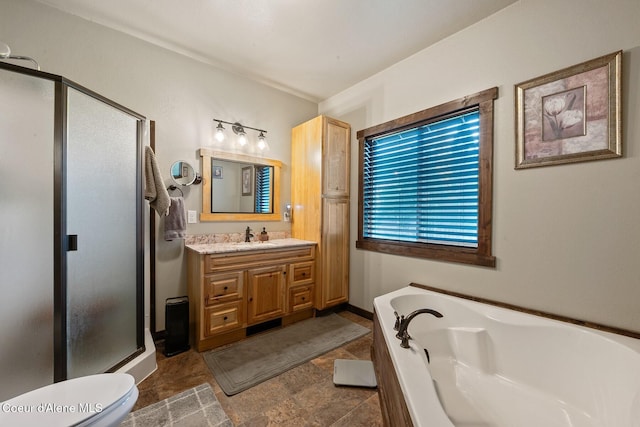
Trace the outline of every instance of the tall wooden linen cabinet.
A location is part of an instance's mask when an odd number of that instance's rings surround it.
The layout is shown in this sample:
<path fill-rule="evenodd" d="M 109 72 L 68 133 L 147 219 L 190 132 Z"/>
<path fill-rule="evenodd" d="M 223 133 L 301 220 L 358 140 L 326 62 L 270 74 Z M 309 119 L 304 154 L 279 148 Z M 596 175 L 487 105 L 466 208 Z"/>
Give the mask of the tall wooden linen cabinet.
<path fill-rule="evenodd" d="M 292 215 L 291 230 L 292 237 L 317 242 L 314 305 L 319 311 L 348 301 L 349 293 L 349 201 L 350 137 L 351 131 L 350 124 L 321 115 L 292 129 L 291 194 Z"/>

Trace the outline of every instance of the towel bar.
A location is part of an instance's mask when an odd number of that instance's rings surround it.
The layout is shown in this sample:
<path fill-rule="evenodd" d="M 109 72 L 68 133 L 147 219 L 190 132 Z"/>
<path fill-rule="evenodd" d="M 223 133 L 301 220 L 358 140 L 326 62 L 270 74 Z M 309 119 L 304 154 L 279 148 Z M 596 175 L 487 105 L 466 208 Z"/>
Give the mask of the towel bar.
<path fill-rule="evenodd" d="M 176 190 L 180 192 L 181 196 L 184 197 L 184 194 L 182 190 L 178 187 L 174 185 L 170 185 L 167 189 L 168 191 L 172 191 Z"/>

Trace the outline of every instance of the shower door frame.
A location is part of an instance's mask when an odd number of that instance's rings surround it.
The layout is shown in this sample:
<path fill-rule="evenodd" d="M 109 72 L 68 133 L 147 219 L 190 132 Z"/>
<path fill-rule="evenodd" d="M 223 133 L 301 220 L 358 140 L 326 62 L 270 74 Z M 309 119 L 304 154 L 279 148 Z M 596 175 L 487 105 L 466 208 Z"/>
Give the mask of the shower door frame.
<path fill-rule="evenodd" d="M 136 183 L 136 297 L 136 351 L 104 372 L 114 372 L 145 351 L 144 338 L 144 215 L 142 164 L 142 154 L 145 117 L 95 92 L 61 76 L 2 62 L 0 62 L 0 69 L 52 81 L 54 85 L 54 116 L 53 145 L 54 197 L 53 216 L 54 230 L 53 267 L 54 304 L 53 335 L 54 354 L 53 367 L 53 381 L 57 382 L 67 380 L 67 252 L 70 250 L 66 219 L 67 215 L 66 182 L 67 133 L 67 111 L 68 89 L 71 88 L 83 94 L 110 106 L 136 119 Z"/>

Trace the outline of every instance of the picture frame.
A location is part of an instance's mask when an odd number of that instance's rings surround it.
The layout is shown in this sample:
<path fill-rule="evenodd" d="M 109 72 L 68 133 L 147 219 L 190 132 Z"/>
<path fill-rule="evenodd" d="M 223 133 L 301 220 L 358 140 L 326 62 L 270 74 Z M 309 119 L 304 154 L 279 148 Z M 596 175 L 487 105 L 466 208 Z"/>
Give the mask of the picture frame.
<path fill-rule="evenodd" d="M 515 169 L 520 169 L 619 157 L 622 156 L 621 90 L 622 50 L 523 82 L 515 85 L 515 110 L 516 150 Z"/>
<path fill-rule="evenodd" d="M 243 196 L 250 196 L 252 193 L 252 166 L 242 167 L 241 172 L 242 195 Z"/>
<path fill-rule="evenodd" d="M 223 179 L 223 167 L 221 166 L 212 166 L 212 174 L 211 178 L 214 179 Z"/>

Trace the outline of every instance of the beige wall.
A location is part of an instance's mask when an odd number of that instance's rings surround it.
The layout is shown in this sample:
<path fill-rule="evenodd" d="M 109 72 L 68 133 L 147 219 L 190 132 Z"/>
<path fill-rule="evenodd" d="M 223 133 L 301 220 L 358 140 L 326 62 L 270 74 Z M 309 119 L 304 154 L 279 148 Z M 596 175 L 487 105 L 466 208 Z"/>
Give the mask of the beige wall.
<path fill-rule="evenodd" d="M 353 151 L 357 153 L 355 131 L 495 86 L 499 86 L 499 98 L 496 102 L 494 157 L 494 252 L 498 266 L 493 269 L 393 256 L 358 250 L 352 245 L 350 303 L 371 311 L 373 297 L 416 282 L 628 329 L 640 331 L 640 147 L 640 3 L 636 0 L 597 1 L 593 0 L 522 0 L 508 8 L 321 103 L 319 111 L 349 122 L 353 125 Z M 514 171 L 514 84 L 613 52 L 624 49 L 623 106 L 624 158 Z M 357 196 L 352 199 L 352 243 L 357 235 Z M 357 154 L 352 164 L 352 193 L 357 195 Z"/>
<path fill-rule="evenodd" d="M 14 54 L 34 57 L 40 64 L 43 71 L 62 75 L 157 122 L 156 153 L 165 181 L 169 184 L 169 167 L 174 160 L 187 160 L 200 171 L 198 148 L 211 144 L 214 117 L 268 130 L 268 139 L 271 149 L 269 156 L 283 162 L 282 181 L 282 202 L 288 201 L 290 193 L 290 133 L 292 127 L 317 115 L 317 104 L 218 69 L 85 20 L 63 13 L 30 0 L 0 0 L 0 41 L 8 44 Z M 182 241 L 164 242 L 160 236 L 157 247 L 157 330 L 164 330 L 164 302 L 166 298 L 187 294 L 185 265 Z M 289 223 L 271 222 L 267 223 L 203 223 L 188 226 L 188 233 L 243 232 L 248 224 L 255 230 L 289 230 Z M 201 185 L 185 191 L 187 209 L 201 211 Z"/>
<path fill-rule="evenodd" d="M 494 253 L 498 260 L 495 270 L 359 251 L 352 243 L 351 270 L 351 304 L 371 311 L 373 298 L 413 281 L 634 330 L 640 331 L 640 227 L 635 225 L 640 217 L 640 94 L 640 3 L 636 0 L 521 0 L 516 4 L 321 103 L 320 111 L 353 124 L 353 151 L 357 150 L 355 131 L 497 85 L 501 95 L 496 102 L 494 196 Z M 36 57 L 44 71 L 62 75 L 136 111 L 157 122 L 157 156 L 164 172 L 174 160 L 187 160 L 200 168 L 196 150 L 210 142 L 213 116 L 267 129 L 273 157 L 284 162 L 282 201 L 289 199 L 289 156 L 290 128 L 316 115 L 317 105 L 28 0 L 0 0 L 0 40 L 10 45 L 14 53 Z M 514 84 L 618 50 L 624 50 L 624 159 L 514 171 Z M 186 278 L 181 241 L 158 241 L 158 329 L 164 329 L 164 299 L 186 293 Z M 256 229 L 264 224 L 217 223 L 189 225 L 189 233 L 242 231 L 247 224 Z M 193 188 L 185 194 L 188 209 L 201 210 L 200 187 Z M 352 198 L 352 242 L 356 241 L 357 197 Z M 353 157 L 352 192 L 357 195 L 357 156 Z M 288 223 L 267 223 L 267 229 L 287 230 Z"/>

